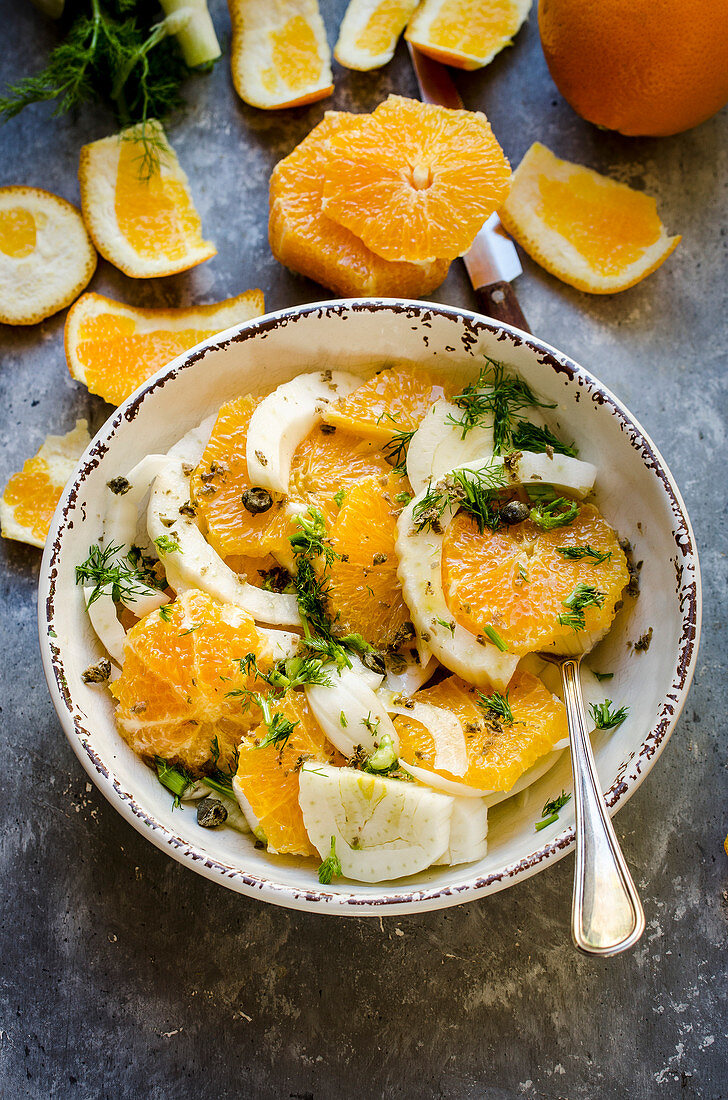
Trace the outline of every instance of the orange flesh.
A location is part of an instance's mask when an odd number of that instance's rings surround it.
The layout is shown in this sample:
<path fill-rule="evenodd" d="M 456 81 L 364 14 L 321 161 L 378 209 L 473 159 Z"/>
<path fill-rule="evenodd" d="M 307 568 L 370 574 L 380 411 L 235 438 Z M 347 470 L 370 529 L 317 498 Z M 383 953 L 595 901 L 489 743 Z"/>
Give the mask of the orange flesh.
<path fill-rule="evenodd" d="M 474 519 L 461 511 L 449 525 L 443 539 L 442 578 L 446 601 L 456 621 L 478 636 L 492 626 L 507 644 L 510 652 L 521 655 L 546 648 L 573 634 L 573 628 L 559 624 L 558 615 L 569 611 L 562 603 L 581 581 L 606 594 L 603 606 L 584 608 L 586 632 L 606 631 L 615 615 L 615 606 L 629 580 L 627 562 L 616 535 L 592 505 L 581 505 L 573 524 L 543 532 L 530 521 L 481 534 Z M 560 555 L 556 548 L 588 545 L 601 552 L 611 551 L 611 558 L 599 565 L 584 559 L 573 561 Z"/>
<path fill-rule="evenodd" d="M 121 141 L 115 191 L 115 213 L 119 229 L 135 252 L 145 259 L 152 259 L 162 255 L 170 260 L 184 259 L 190 249 L 202 247 L 201 222 L 182 181 L 165 177 L 157 170 L 147 179 L 139 178 L 139 150 L 136 141 Z"/>
<path fill-rule="evenodd" d="M 498 47 L 516 31 L 519 23 L 519 14 L 511 0 L 490 0 L 486 6 L 479 0 L 446 0 L 430 26 L 428 40 L 434 45 L 477 57 L 487 56 L 492 50 Z"/>
<path fill-rule="evenodd" d="M 278 84 L 278 76 L 292 90 L 297 90 L 315 82 L 321 77 L 322 61 L 313 29 L 301 15 L 290 18 L 280 30 L 272 31 L 270 36 L 271 40 L 273 67 L 264 71 L 261 78 L 266 91 L 274 92 Z"/>
<path fill-rule="evenodd" d="M 393 37 L 401 30 L 409 10 L 409 5 L 400 3 L 396 0 L 384 0 L 372 13 L 366 25 L 361 31 L 355 41 L 356 48 L 367 51 L 374 55 L 380 54 L 391 47 Z"/>
<path fill-rule="evenodd" d="M 568 240 L 601 276 L 616 275 L 638 259 L 659 239 L 662 228 L 657 212 L 655 200 L 641 193 L 603 186 L 586 174 L 575 173 L 566 181 L 540 175 L 538 180 L 540 200 L 539 213 L 547 226 Z"/>
<path fill-rule="evenodd" d="M 383 370 L 346 397 L 328 406 L 322 415 L 327 423 L 347 428 L 368 439 L 383 443 L 391 439 L 398 432 L 416 429 L 433 403 L 446 394 L 445 381 L 430 373 L 409 368 L 391 368 Z"/>
<path fill-rule="evenodd" d="M 55 484 L 50 478 L 47 465 L 44 460 L 36 457 L 26 460 L 22 471 L 11 476 L 3 495 L 6 502 L 13 509 L 16 522 L 32 533 L 35 538 L 44 541 L 49 531 L 51 520 L 64 486 Z"/>
<path fill-rule="evenodd" d="M 21 207 L 0 210 L 0 252 L 15 259 L 21 259 L 32 253 L 36 246 L 36 223 L 31 213 Z"/>
<path fill-rule="evenodd" d="M 424 725 L 406 716 L 397 716 L 394 720 L 400 739 L 400 756 L 404 761 L 435 771 L 443 777 L 484 790 L 509 790 L 521 775 L 568 732 L 564 706 L 531 674 L 517 671 L 508 688 L 507 696 L 514 718 L 512 725 L 496 718 L 479 704 L 479 692 L 458 677 L 452 676 L 431 688 L 425 688 L 412 696 L 413 702 L 442 707 L 457 717 L 464 731 L 468 762 L 466 773 L 462 777 L 434 767 L 436 749 L 434 739 Z"/>

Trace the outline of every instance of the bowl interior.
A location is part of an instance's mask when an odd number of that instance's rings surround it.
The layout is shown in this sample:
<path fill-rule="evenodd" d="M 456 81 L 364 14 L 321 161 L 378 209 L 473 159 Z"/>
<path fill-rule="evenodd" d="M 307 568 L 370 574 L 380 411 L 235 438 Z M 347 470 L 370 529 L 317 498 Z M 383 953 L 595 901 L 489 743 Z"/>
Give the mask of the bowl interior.
<path fill-rule="evenodd" d="M 533 787 L 490 811 L 489 854 L 477 864 L 436 868 L 390 884 L 369 886 L 342 881 L 321 889 L 314 861 L 268 856 L 254 847 L 253 840 L 230 829 L 205 831 L 197 827 L 193 808 L 172 809 L 170 796 L 116 733 L 109 692 L 83 683 L 80 674 L 102 655 L 74 580 L 74 569 L 101 533 L 107 481 L 128 471 L 144 454 L 164 451 L 225 401 L 245 392 L 266 392 L 304 370 L 343 369 L 365 375 L 395 359 L 445 369 L 464 381 L 475 376 L 483 353 L 514 367 L 537 392 L 557 404 L 549 419 L 598 469 L 596 503 L 621 536 L 631 540 L 636 561 L 642 561 L 640 598 L 625 605 L 608 636 L 589 659 L 593 669 L 614 674 L 604 685 L 604 696 L 630 707 L 629 719 L 614 732 L 595 735 L 594 745 L 600 777 L 612 808 L 625 800 L 649 770 L 673 726 L 689 686 L 699 632 L 699 575 L 689 523 L 667 468 L 639 427 L 600 384 L 570 360 L 539 342 L 466 312 L 416 303 L 350 302 L 303 307 L 275 314 L 206 342 L 161 372 L 116 412 L 88 450 L 57 511 L 41 572 L 39 603 L 41 647 L 54 701 L 71 744 L 92 778 L 132 823 L 177 858 L 239 890 L 284 904 L 318 911 L 379 912 L 445 905 L 495 890 L 528 875 L 565 852 L 573 840 L 573 806 L 568 804 L 557 823 L 536 834 L 534 824 L 546 799 L 572 786 L 568 753 Z M 636 652 L 632 644 L 652 628 L 652 642 L 646 651 Z"/>

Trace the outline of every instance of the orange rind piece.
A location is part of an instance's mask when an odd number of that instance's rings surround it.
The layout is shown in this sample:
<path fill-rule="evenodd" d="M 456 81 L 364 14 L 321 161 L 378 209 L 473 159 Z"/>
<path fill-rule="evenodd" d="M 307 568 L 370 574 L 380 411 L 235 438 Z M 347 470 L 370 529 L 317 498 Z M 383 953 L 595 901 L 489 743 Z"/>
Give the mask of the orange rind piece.
<path fill-rule="evenodd" d="M 399 716 L 394 719 L 400 741 L 399 754 L 402 760 L 434 772 L 447 780 L 465 784 L 479 790 L 508 791 L 526 770 L 569 734 L 564 704 L 549 692 L 538 678 L 525 671 L 516 671 L 505 695 L 513 716 L 513 723 L 506 721 L 482 703 L 490 697 L 455 676 L 449 677 L 433 687 L 420 690 L 411 697 L 412 703 L 424 703 L 445 709 L 459 720 L 464 734 L 467 765 L 464 774 L 458 775 L 434 766 L 436 747 L 432 735 L 422 723 L 406 716 Z"/>
<path fill-rule="evenodd" d="M 655 199 L 587 168 L 558 158 L 541 143 L 533 143 L 513 175 L 511 191 L 500 211 L 500 218 L 506 229 L 535 261 L 562 281 L 582 291 L 599 294 L 615 293 L 635 285 L 659 267 L 675 249 L 682 237 L 668 235 L 658 215 Z"/>
<path fill-rule="evenodd" d="M 79 170 L 83 218 L 99 253 L 130 277 L 137 278 L 165 276 L 186 270 L 214 256 L 217 251 L 213 243 L 203 240 L 200 217 L 194 205 L 187 178 L 159 122 L 151 120 L 82 147 Z M 150 165 L 141 138 L 143 134 L 156 148 L 158 163 Z"/>
<path fill-rule="evenodd" d="M 46 541 L 52 517 L 64 487 L 90 440 L 86 420 L 78 420 L 74 429 L 62 436 L 48 436 L 35 456 L 25 462 L 22 471 L 11 476 L 0 500 L 0 528 L 3 537 L 20 541 L 42 548 Z"/>
<path fill-rule="evenodd" d="M 239 295 L 210 305 L 173 309 L 148 309 L 132 307 L 95 293 L 84 294 L 68 313 L 65 329 L 65 347 L 67 363 L 72 377 L 113 405 L 118 405 L 154 373 L 179 355 L 219 332 L 264 313 L 264 298 L 261 290 L 250 290 Z"/>
<path fill-rule="evenodd" d="M 247 103 L 257 108 L 272 109 L 303 105 L 331 95 L 333 90 L 329 47 L 317 0 L 228 0 L 233 30 L 231 61 L 233 82 L 238 95 Z"/>
<path fill-rule="evenodd" d="M 488 0 L 487 4 L 479 0 L 425 0 L 415 12 L 407 28 L 406 38 L 421 52 L 445 64 L 467 70 L 472 70 L 485 66 L 505 47 L 511 45 L 514 37 L 529 14 L 532 0 Z"/>
<path fill-rule="evenodd" d="M 330 137 L 324 169 L 323 213 L 355 235 L 373 252 L 389 261 L 430 263 L 438 259 L 452 259 L 466 252 L 488 217 L 501 205 L 508 191 L 510 168 L 485 116 L 479 112 L 455 110 L 391 95 L 370 115 L 361 115 L 343 131 Z"/>
<path fill-rule="evenodd" d="M 353 70 L 368 71 L 386 65 L 392 58 L 400 36 L 418 5 L 418 0 L 351 0 L 339 30 L 339 36 L 334 51 L 335 58 L 342 65 Z"/>
<path fill-rule="evenodd" d="M 327 112 L 322 122 L 285 158 L 277 164 L 271 176 L 270 193 L 269 241 L 274 257 L 293 271 L 313 279 L 343 297 L 366 296 L 388 296 L 419 297 L 428 294 L 443 282 L 449 270 L 449 260 L 441 260 L 425 264 L 389 262 L 368 249 L 358 237 L 324 215 L 322 210 L 323 194 L 323 174 L 328 164 L 328 139 L 333 135 L 346 132 L 359 116 L 340 112 Z"/>
<path fill-rule="evenodd" d="M 73 302 L 89 282 L 96 268 L 97 256 L 79 211 L 65 200 L 47 191 L 30 187 L 10 186 L 0 188 L 0 322 L 13 325 L 28 325 L 40 322 Z"/>

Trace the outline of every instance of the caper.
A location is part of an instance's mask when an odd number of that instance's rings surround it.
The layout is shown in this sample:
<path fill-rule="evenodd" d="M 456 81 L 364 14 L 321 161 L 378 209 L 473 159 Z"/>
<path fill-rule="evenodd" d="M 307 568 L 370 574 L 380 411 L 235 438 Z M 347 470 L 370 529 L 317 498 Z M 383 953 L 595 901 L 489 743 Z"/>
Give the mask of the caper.
<path fill-rule="evenodd" d="M 265 512 L 271 508 L 273 503 L 271 495 L 266 489 L 258 487 L 253 487 L 244 491 L 241 498 L 243 505 L 248 512 L 255 515 Z"/>
<path fill-rule="evenodd" d="M 362 662 L 367 669 L 377 674 L 386 675 L 386 667 L 384 657 L 376 651 L 367 651 L 362 656 Z"/>
<path fill-rule="evenodd" d="M 502 522 L 507 525 L 513 525 L 524 522 L 530 516 L 530 506 L 523 502 L 518 500 L 512 500 L 504 505 L 499 511 L 499 515 Z"/>
<path fill-rule="evenodd" d="M 227 810 L 220 800 L 206 797 L 197 804 L 197 824 L 205 828 L 215 828 L 221 825 L 226 821 L 228 814 Z"/>

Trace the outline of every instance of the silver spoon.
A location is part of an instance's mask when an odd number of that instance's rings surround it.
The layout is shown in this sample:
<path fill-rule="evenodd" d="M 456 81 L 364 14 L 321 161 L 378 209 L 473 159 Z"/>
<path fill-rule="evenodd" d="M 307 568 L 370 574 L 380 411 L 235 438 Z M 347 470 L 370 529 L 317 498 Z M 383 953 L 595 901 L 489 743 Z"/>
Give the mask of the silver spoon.
<path fill-rule="evenodd" d="M 569 731 L 575 800 L 576 836 L 576 861 L 572 908 L 572 936 L 575 944 L 584 954 L 610 956 L 631 948 L 640 938 L 645 928 L 645 917 L 639 897 L 611 823 L 600 788 L 591 746 L 579 675 L 581 656 L 563 656 L 543 652 L 538 656 L 560 667 Z"/>

